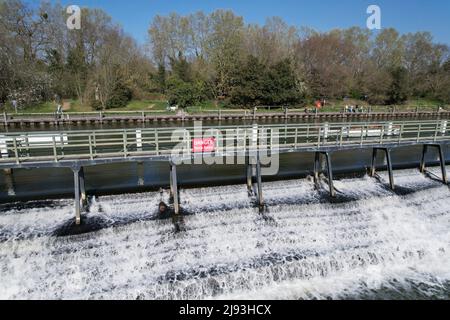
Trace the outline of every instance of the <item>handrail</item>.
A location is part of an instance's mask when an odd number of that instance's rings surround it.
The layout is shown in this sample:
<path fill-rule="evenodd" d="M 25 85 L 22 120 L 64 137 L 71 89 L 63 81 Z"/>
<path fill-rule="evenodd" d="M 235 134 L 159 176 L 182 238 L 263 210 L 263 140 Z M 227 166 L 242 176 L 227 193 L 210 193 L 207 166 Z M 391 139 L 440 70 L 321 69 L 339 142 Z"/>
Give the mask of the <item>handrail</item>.
<path fill-rule="evenodd" d="M 392 120 L 394 121 L 372 121 L 350 122 L 349 123 L 343 122 L 323 122 L 323 121 L 311 123 L 304 123 L 272 124 L 267 125 L 261 124 L 256 125 L 260 128 L 287 127 L 291 128 L 302 127 L 321 127 L 325 124 L 332 126 L 339 126 L 351 124 L 353 126 L 365 125 L 374 126 L 385 123 L 391 123 L 395 125 L 400 125 L 404 123 L 412 124 L 416 123 L 427 124 L 436 124 L 436 122 L 447 121 L 445 120 L 420 120 L 398 121 Z M 50 135 L 55 134 L 67 134 L 95 132 L 102 133 L 108 133 L 126 130 L 132 132 L 136 131 L 136 128 L 127 128 L 125 129 L 98 129 L 92 130 L 86 129 L 82 130 L 42 131 L 14 132 L 10 132 L 0 133 L 0 135 L 9 136 L 27 134 L 34 134 L 38 135 L 42 134 L 46 134 Z M 202 126 L 203 130 L 212 129 L 244 128 L 254 127 L 250 124 L 248 125 L 231 125 L 209 126 Z M 166 127 L 156 128 L 160 132 L 165 132 L 163 131 L 171 132 L 177 129 L 193 130 L 197 127 L 191 126 L 179 126 L 177 127 Z M 140 130 L 155 130 L 155 128 L 137 128 Z"/>
<path fill-rule="evenodd" d="M 425 106 L 419 107 L 423 110 L 418 109 L 418 107 L 413 107 L 400 111 L 394 108 L 373 106 L 366 108 L 364 112 L 350 113 L 344 113 L 343 111 L 335 112 L 328 112 L 318 111 L 318 113 L 323 114 L 374 114 L 372 115 L 389 113 L 390 114 L 401 114 L 408 113 L 413 115 L 419 113 L 434 113 L 448 111 L 445 109 L 439 109 L 435 106 Z M 162 114 L 176 117 L 177 113 L 166 110 L 107 110 L 97 111 L 75 112 L 70 111 L 60 114 L 63 116 L 93 116 L 102 117 L 110 115 L 134 115 L 138 116 L 156 114 Z M 186 114 L 187 116 L 198 115 L 213 115 L 226 116 L 227 114 L 242 114 L 246 116 L 253 116 L 255 110 L 251 109 L 207 109 L 198 111 L 193 106 L 194 111 L 190 112 L 188 107 Z M 256 113 L 257 114 L 277 114 L 281 115 L 295 113 L 304 113 L 304 109 L 300 108 L 292 108 L 282 109 L 278 108 L 270 109 L 260 107 Z M 21 117 L 29 117 L 46 116 L 54 118 L 57 112 L 20 112 L 18 113 L 4 114 L 4 116 Z M 308 113 L 314 115 L 314 111 Z M 386 110 L 384 111 L 379 111 L 378 109 Z"/>
<path fill-rule="evenodd" d="M 362 147 L 366 145 L 403 145 L 401 144 L 450 142 L 450 120 L 430 120 L 428 121 L 392 121 L 370 122 L 283 124 L 267 125 L 215 126 L 175 128 L 148 128 L 93 130 L 38 132 L 20 132 L 0 134 L 0 164 L 18 164 L 32 161 L 57 162 L 65 160 L 73 160 L 115 158 L 125 159 L 136 156 L 170 156 L 174 154 L 192 155 L 192 139 L 200 137 L 215 138 L 216 143 L 214 154 L 240 154 L 244 151 L 267 150 L 285 152 L 310 148 L 325 148 Z"/>

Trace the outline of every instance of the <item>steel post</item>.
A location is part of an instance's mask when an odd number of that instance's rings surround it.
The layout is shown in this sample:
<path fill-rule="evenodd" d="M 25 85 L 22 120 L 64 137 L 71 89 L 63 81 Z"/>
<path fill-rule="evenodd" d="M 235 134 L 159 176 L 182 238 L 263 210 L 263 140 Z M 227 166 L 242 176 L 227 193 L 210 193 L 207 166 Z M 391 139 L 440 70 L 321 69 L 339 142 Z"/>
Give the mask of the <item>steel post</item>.
<path fill-rule="evenodd" d="M 262 190 L 262 182 L 261 167 L 261 163 L 259 157 L 258 158 L 256 166 L 257 181 L 258 199 L 258 205 L 260 206 L 264 205 Z"/>
<path fill-rule="evenodd" d="M 176 165 L 172 163 L 171 164 L 170 176 L 171 188 L 171 194 L 173 198 L 174 209 L 174 213 L 175 215 L 179 215 L 180 211 L 179 198 L 178 188 L 177 177 Z"/>
<path fill-rule="evenodd" d="M 390 188 L 395 191 L 395 186 L 393 172 L 392 161 L 390 151 L 390 149 L 386 148 L 374 148 L 373 150 L 372 165 L 370 174 L 373 178 L 374 177 L 376 172 L 376 163 L 377 151 L 380 150 L 384 151 L 387 163 L 387 169 L 388 171 Z"/>
<path fill-rule="evenodd" d="M 394 182 L 393 171 L 391 158 L 390 149 L 385 149 L 387 162 L 388 170 L 389 174 L 390 188 L 393 190 L 395 190 L 395 186 Z"/>
<path fill-rule="evenodd" d="M 421 173 L 425 173 L 426 163 L 426 156 L 428 149 L 428 145 L 423 145 L 422 156 L 420 166 L 420 171 Z"/>
<path fill-rule="evenodd" d="M 329 188 L 330 195 L 331 197 L 335 197 L 336 196 L 336 192 L 334 188 L 333 177 L 332 165 L 331 161 L 331 157 L 329 153 L 328 152 L 324 153 L 324 154 L 326 158 L 327 165 L 327 169 Z"/>
<path fill-rule="evenodd" d="M 376 159 L 377 157 L 378 149 L 374 148 L 373 151 L 372 157 L 372 161 L 370 173 L 370 176 L 373 177 L 375 176 L 376 168 Z"/>
<path fill-rule="evenodd" d="M 421 163 L 420 168 L 421 173 L 425 173 L 426 169 L 426 155 L 428 151 L 429 147 L 434 147 L 438 149 L 438 152 L 441 170 L 442 176 L 442 181 L 444 184 L 448 184 L 447 174 L 446 170 L 445 157 L 442 146 L 439 144 L 427 144 L 423 146 L 423 150 Z"/>
<path fill-rule="evenodd" d="M 80 196 L 80 176 L 79 174 L 80 170 L 79 168 L 75 168 L 73 169 L 74 177 L 74 191 L 75 211 L 76 225 L 80 225 L 81 223 L 81 215 Z"/>
<path fill-rule="evenodd" d="M 249 195 L 253 194 L 253 170 L 250 158 L 249 156 L 246 156 L 246 178 L 247 188 Z"/>
<path fill-rule="evenodd" d="M 445 158 L 442 146 L 440 145 L 438 145 L 440 161 L 441 168 L 442 174 L 442 181 L 445 185 L 446 184 L 448 183 L 446 169 L 445 162 Z"/>
<path fill-rule="evenodd" d="M 79 171 L 79 183 L 81 199 L 81 203 L 83 207 L 87 206 L 87 197 L 85 185 L 85 178 L 84 169 L 82 166 Z"/>
<path fill-rule="evenodd" d="M 315 152 L 314 169 L 314 182 L 316 189 L 319 189 L 319 179 L 320 161 L 320 154 L 319 152 Z"/>

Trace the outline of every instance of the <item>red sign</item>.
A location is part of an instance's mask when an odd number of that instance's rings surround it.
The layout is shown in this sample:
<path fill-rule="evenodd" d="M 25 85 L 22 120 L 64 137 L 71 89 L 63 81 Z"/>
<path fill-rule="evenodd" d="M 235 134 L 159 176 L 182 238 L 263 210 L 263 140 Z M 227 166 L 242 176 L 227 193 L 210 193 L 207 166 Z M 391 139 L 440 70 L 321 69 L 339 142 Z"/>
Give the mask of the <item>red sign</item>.
<path fill-rule="evenodd" d="M 322 106 L 322 102 L 320 101 L 316 101 L 315 105 L 316 103 L 316 108 L 320 109 Z"/>
<path fill-rule="evenodd" d="M 192 148 L 194 153 L 213 152 L 215 151 L 216 146 L 216 142 L 215 138 L 196 138 L 192 140 Z"/>

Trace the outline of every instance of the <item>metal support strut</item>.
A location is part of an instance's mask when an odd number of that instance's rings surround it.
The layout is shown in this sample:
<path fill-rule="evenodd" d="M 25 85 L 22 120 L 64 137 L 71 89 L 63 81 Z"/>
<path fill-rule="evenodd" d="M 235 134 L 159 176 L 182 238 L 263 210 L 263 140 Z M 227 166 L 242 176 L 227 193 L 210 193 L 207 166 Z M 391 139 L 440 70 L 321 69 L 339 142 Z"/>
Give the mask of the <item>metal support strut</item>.
<path fill-rule="evenodd" d="M 81 217 L 80 198 L 80 185 L 79 172 L 79 168 L 75 168 L 77 169 L 73 169 L 74 177 L 74 183 L 75 209 L 76 225 L 80 225 L 81 223 Z"/>
<path fill-rule="evenodd" d="M 257 196 L 258 204 L 260 207 L 264 205 L 264 203 L 262 191 L 262 180 L 261 167 L 261 163 L 259 157 L 259 153 L 258 156 L 256 167 L 257 183 Z"/>
<path fill-rule="evenodd" d="M 442 175 L 442 182 L 445 184 L 449 183 L 448 182 L 445 164 L 445 158 L 442 146 L 439 144 L 425 144 L 423 147 L 422 157 L 421 161 L 420 168 L 421 173 L 425 173 L 426 169 L 426 155 L 430 146 L 438 149 L 438 151 L 440 163 Z"/>
<path fill-rule="evenodd" d="M 79 171 L 79 180 L 81 200 L 81 205 L 82 207 L 86 207 L 87 205 L 87 197 L 85 185 L 85 178 L 84 169 L 82 166 Z"/>
<path fill-rule="evenodd" d="M 248 156 L 246 156 L 246 180 L 247 188 L 249 196 L 251 196 L 253 193 L 253 166 L 251 163 L 250 157 Z"/>
<path fill-rule="evenodd" d="M 319 179 L 320 161 L 320 153 L 318 152 L 315 153 L 314 168 L 314 181 L 315 187 L 318 191 L 319 187 Z"/>
<path fill-rule="evenodd" d="M 373 151 L 372 162 L 371 166 L 370 175 L 372 177 L 374 177 L 376 173 L 376 161 L 378 153 L 378 150 L 381 150 L 385 152 L 385 154 L 387 162 L 387 170 L 388 168 L 390 186 L 391 190 L 395 190 L 394 175 L 393 177 L 392 161 L 390 151 L 390 149 L 386 148 L 374 148 Z"/>
<path fill-rule="evenodd" d="M 81 225 L 81 210 L 87 206 L 87 200 L 85 184 L 84 170 L 83 167 L 76 167 L 72 168 L 74 175 L 74 185 L 75 211 L 76 225 Z"/>
<path fill-rule="evenodd" d="M 171 197 L 173 200 L 174 207 L 174 211 L 175 215 L 179 215 L 180 211 L 179 198 L 178 188 L 177 175 L 176 166 L 174 163 L 170 163 L 170 193 Z"/>
<path fill-rule="evenodd" d="M 262 175 L 261 164 L 260 159 L 258 154 L 256 161 L 256 165 L 252 164 L 251 157 L 246 155 L 246 179 L 248 192 L 249 196 L 256 195 L 258 205 L 263 206 L 264 204 L 262 186 Z M 256 172 L 256 186 L 255 190 L 253 189 L 254 185 L 253 180 L 254 172 Z"/>
<path fill-rule="evenodd" d="M 316 189 L 319 189 L 319 173 L 321 166 L 320 162 L 321 158 L 321 155 L 324 155 L 326 159 L 327 169 L 328 182 L 329 188 L 329 192 L 331 197 L 336 197 L 336 191 L 334 187 L 333 179 L 333 175 L 331 158 L 330 154 L 327 152 L 315 152 L 314 171 L 314 183 L 316 187 Z"/>

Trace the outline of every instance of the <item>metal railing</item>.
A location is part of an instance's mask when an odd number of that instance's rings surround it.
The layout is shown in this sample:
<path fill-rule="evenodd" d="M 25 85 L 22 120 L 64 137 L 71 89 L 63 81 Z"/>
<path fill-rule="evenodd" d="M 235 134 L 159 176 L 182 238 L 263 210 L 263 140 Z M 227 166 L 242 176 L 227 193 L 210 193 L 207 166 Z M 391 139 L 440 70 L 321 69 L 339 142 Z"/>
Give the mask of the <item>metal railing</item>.
<path fill-rule="evenodd" d="M 44 121 L 58 121 L 82 120 L 84 119 L 101 121 L 114 118 L 119 119 L 130 119 L 132 118 L 145 120 L 151 117 L 160 116 L 164 116 L 171 117 L 178 116 L 178 112 L 166 110 L 146 110 L 120 111 L 109 110 L 105 111 L 70 112 L 64 112 L 61 114 L 40 112 L 42 113 L 28 113 L 26 112 L 12 113 L 3 112 L 1 123 L 7 123 L 12 120 L 33 120 L 38 119 Z M 280 116 L 299 113 L 305 113 L 305 108 L 270 108 L 246 109 L 202 109 L 191 107 L 180 114 L 187 116 L 207 116 L 223 117 L 230 116 L 253 117 L 260 115 L 272 114 Z M 435 113 L 446 112 L 448 108 L 436 107 L 407 107 L 397 108 L 394 106 L 375 106 L 362 109 L 355 114 L 378 114 L 376 113 L 386 114 L 407 113 L 412 115 L 422 113 Z M 352 114 L 346 113 L 342 110 L 338 111 L 327 111 L 328 109 L 321 110 L 313 109 L 308 108 L 308 114 L 332 114 L 336 113 L 341 114 Z"/>
<path fill-rule="evenodd" d="M 290 124 L 270 125 L 256 125 L 174 128 L 147 128 L 103 130 L 5 133 L 0 135 L 0 164 L 18 164 L 30 162 L 54 162 L 113 158 L 124 159 L 136 157 L 171 157 L 175 154 L 191 155 L 194 138 L 213 138 L 215 142 L 213 153 L 218 154 L 243 154 L 255 150 L 269 150 L 282 153 L 309 149 L 338 148 L 392 145 L 450 142 L 450 120 L 434 120 L 432 121 L 395 121 L 371 122 Z"/>

